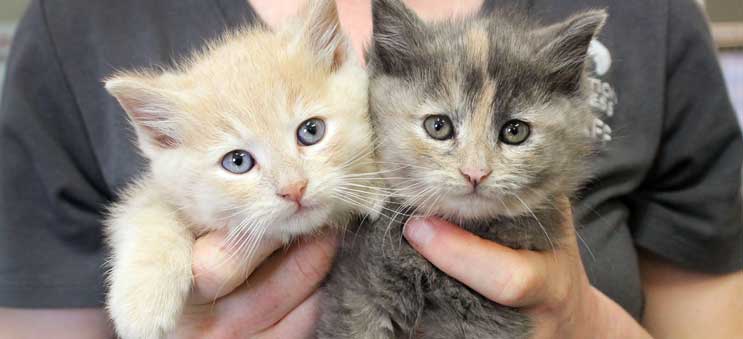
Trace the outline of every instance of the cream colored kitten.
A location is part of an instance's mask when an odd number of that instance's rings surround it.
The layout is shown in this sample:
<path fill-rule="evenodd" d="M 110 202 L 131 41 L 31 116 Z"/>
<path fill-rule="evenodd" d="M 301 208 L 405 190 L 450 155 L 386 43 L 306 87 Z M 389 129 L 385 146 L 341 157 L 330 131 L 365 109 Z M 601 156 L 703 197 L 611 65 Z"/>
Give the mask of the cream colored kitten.
<path fill-rule="evenodd" d="M 242 251 L 269 237 L 287 242 L 294 236 L 315 232 L 322 226 L 341 227 L 355 214 L 374 212 L 363 207 L 374 198 L 375 166 L 372 160 L 372 135 L 367 114 L 367 76 L 340 29 L 334 0 L 321 0 L 306 7 L 298 16 L 273 33 L 263 24 L 228 34 L 173 70 L 162 72 L 121 73 L 105 82 L 107 90 L 116 97 L 133 122 L 141 149 L 150 162 L 149 171 L 127 189 L 120 203 L 113 207 L 107 223 L 108 243 L 112 249 L 108 307 L 118 333 L 124 339 L 161 338 L 175 326 L 192 287 L 191 252 L 195 237 L 209 231 L 227 228 Z"/>

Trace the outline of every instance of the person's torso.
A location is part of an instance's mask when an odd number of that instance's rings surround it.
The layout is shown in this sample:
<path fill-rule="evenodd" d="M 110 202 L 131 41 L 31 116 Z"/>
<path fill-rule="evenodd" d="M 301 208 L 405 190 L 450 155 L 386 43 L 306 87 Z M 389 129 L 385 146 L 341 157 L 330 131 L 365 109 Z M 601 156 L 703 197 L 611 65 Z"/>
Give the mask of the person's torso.
<path fill-rule="evenodd" d="M 595 181 L 584 191 L 576 209 L 576 221 L 584 263 L 592 284 L 616 301 L 637 318 L 641 316 L 643 299 L 636 253 L 628 223 L 630 212 L 623 200 L 626 195 L 637 189 L 652 164 L 660 140 L 664 107 L 666 2 L 627 0 L 621 2 L 584 0 L 555 2 L 543 0 L 524 1 L 528 11 L 546 23 L 556 22 L 586 8 L 608 8 L 609 20 L 590 50 L 593 67 L 591 78 L 592 104 L 597 114 L 593 133 L 603 141 L 604 147 L 595 162 Z M 103 88 L 101 80 L 118 70 L 170 64 L 226 30 L 252 21 L 255 16 L 245 0 L 222 0 L 211 2 L 192 0 L 164 1 L 132 0 L 126 2 L 108 1 L 76 1 L 47 4 L 49 28 L 72 91 L 76 98 L 97 160 L 105 182 L 98 185 L 111 200 L 142 169 L 144 162 L 132 141 L 134 136 L 124 113 Z"/>

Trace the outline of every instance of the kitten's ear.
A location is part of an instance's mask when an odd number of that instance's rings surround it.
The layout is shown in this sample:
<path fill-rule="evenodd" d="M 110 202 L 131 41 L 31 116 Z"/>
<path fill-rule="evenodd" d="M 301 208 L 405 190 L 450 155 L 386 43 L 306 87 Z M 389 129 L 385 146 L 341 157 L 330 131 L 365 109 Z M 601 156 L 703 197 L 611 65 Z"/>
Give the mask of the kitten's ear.
<path fill-rule="evenodd" d="M 409 63 L 414 61 L 413 51 L 423 35 L 425 24 L 414 12 L 409 9 L 399 0 L 372 0 L 372 7 L 373 30 L 372 45 L 369 56 L 370 63 L 380 67 L 382 71 L 391 74 L 402 73 L 409 68 Z"/>
<path fill-rule="evenodd" d="M 176 111 L 172 95 L 166 91 L 153 85 L 150 80 L 128 75 L 124 75 L 111 78 L 105 81 L 105 87 L 109 93 L 115 97 L 126 112 L 135 126 L 140 144 L 145 149 L 152 149 L 153 146 L 160 149 L 174 148 L 180 144 L 181 137 L 176 118 Z"/>
<path fill-rule="evenodd" d="M 336 5 L 334 0 L 308 0 L 304 7 L 300 10 L 299 15 L 302 19 L 300 38 L 312 51 L 319 59 L 322 64 L 330 68 L 330 70 L 335 70 L 354 57 L 350 43 L 341 28 Z"/>
<path fill-rule="evenodd" d="M 536 56 L 551 64 L 551 75 L 554 89 L 566 93 L 572 93 L 578 90 L 583 73 L 590 43 L 606 21 L 607 13 L 603 10 L 594 10 L 578 14 L 564 21 L 538 30 L 535 35 L 545 43 Z"/>

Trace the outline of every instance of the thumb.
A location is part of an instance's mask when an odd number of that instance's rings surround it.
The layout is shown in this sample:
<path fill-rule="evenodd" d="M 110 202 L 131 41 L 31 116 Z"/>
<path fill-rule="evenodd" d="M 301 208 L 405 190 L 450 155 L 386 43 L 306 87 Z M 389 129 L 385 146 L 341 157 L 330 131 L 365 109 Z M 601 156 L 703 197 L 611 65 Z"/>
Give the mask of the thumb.
<path fill-rule="evenodd" d="M 229 293 L 242 284 L 253 271 L 271 254 L 281 246 L 281 241 L 274 239 L 262 239 L 254 244 L 255 248 L 251 253 L 250 258 L 245 257 L 249 252 L 239 246 L 229 246 L 228 241 L 228 230 L 219 230 L 205 235 L 197 239 L 194 245 L 192 256 L 192 267 L 194 282 L 190 303 L 195 304 L 201 304 L 210 303 Z M 249 241 L 247 236 L 243 241 Z"/>
<path fill-rule="evenodd" d="M 434 265 L 450 276 L 466 285 L 492 301 L 508 306 L 517 307 L 526 307 L 541 303 L 548 293 L 545 282 L 550 261 L 553 257 L 551 253 L 543 253 L 524 250 L 516 250 L 479 237 L 455 225 L 437 218 L 419 219 L 409 220 L 404 230 L 405 236 L 414 248 Z"/>

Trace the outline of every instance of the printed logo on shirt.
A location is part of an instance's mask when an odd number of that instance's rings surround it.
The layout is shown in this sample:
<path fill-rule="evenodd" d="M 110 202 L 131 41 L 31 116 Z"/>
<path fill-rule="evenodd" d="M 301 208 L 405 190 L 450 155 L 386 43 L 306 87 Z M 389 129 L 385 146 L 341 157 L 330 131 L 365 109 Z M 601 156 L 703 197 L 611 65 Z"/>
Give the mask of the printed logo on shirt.
<path fill-rule="evenodd" d="M 612 59 L 611 54 L 604 44 L 595 39 L 589 44 L 588 55 L 590 59 L 591 71 L 588 80 L 590 88 L 589 98 L 590 104 L 596 114 L 596 117 L 590 131 L 591 135 L 605 143 L 612 140 L 612 130 L 609 124 L 607 123 L 614 113 L 614 108 L 618 102 L 616 93 L 612 85 L 607 81 L 602 78 L 610 71 L 612 64 Z"/>

